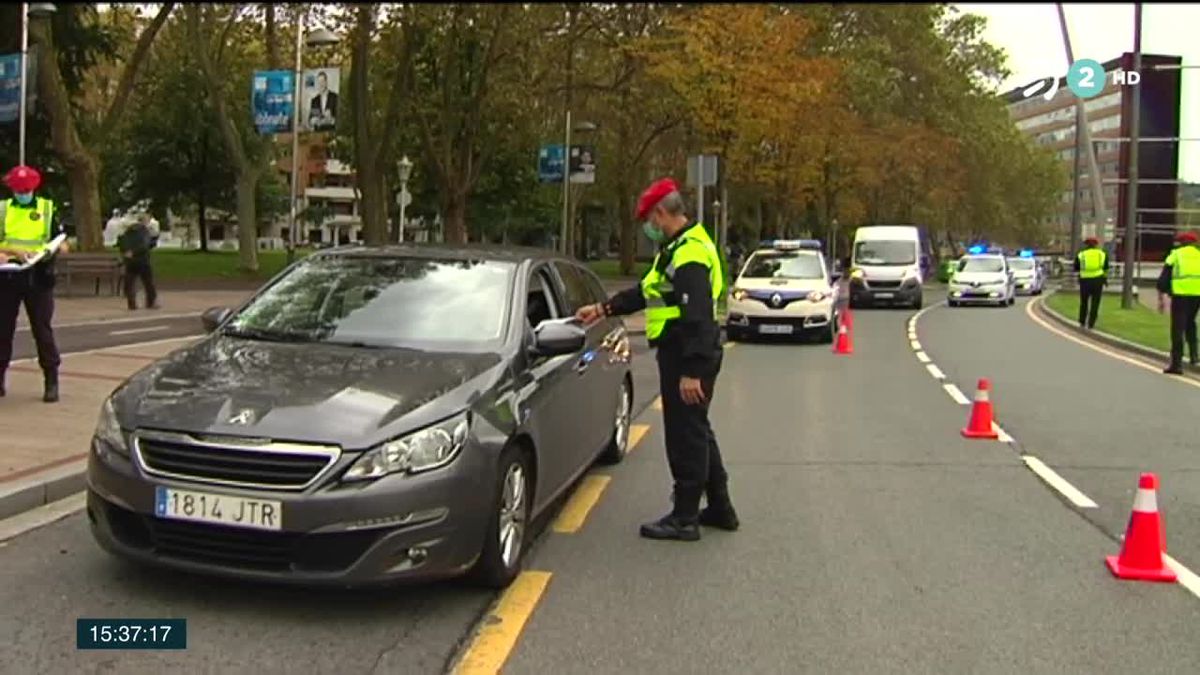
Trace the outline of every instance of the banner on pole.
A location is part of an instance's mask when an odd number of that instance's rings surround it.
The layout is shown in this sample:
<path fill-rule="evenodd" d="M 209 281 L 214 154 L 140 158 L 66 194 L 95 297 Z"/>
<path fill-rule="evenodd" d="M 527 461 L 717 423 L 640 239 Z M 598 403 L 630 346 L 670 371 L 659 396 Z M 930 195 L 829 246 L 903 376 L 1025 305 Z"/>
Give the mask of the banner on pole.
<path fill-rule="evenodd" d="M 287 70 L 275 70 L 273 71 L 255 71 L 253 75 L 252 98 L 252 109 L 257 132 L 264 135 L 291 132 L 294 112 L 294 72 Z"/>
<path fill-rule="evenodd" d="M 564 153 L 562 144 L 548 144 L 541 147 L 538 158 L 538 171 L 539 181 L 543 183 L 562 183 L 564 172 Z"/>
<path fill-rule="evenodd" d="M 591 145 L 572 145 L 569 162 L 570 172 L 570 182 L 574 184 L 594 184 L 596 176 L 595 147 Z"/>
<path fill-rule="evenodd" d="M 301 117 L 305 122 L 304 130 L 319 131 L 330 131 L 336 128 L 340 89 L 340 70 L 336 68 L 316 68 L 306 70 L 302 80 Z"/>
<path fill-rule="evenodd" d="M 17 53 L 0 56 L 0 123 L 9 123 L 18 121 L 20 110 L 19 102 L 20 96 L 20 71 L 21 53 Z M 27 67 L 29 76 L 26 94 L 27 109 L 31 110 L 36 102 L 37 55 L 35 45 L 30 47 L 27 60 Z"/>

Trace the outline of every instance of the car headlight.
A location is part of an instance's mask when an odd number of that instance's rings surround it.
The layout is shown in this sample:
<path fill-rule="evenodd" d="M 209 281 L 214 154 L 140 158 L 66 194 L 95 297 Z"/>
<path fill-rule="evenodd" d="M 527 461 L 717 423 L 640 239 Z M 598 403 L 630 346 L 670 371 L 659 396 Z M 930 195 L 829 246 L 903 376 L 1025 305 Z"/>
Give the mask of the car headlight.
<path fill-rule="evenodd" d="M 864 279 L 866 275 L 864 270 L 860 268 L 855 268 L 851 270 L 850 277 L 853 279 Z"/>
<path fill-rule="evenodd" d="M 109 448 L 125 457 L 129 456 L 128 448 L 110 397 L 102 404 L 94 434 L 95 438 L 102 442 Z"/>
<path fill-rule="evenodd" d="M 911 279 L 915 279 L 919 277 L 919 272 L 917 268 L 909 268 L 905 270 L 905 271 L 901 280 L 906 281 Z"/>
<path fill-rule="evenodd" d="M 731 294 L 733 300 L 737 301 L 741 301 L 745 299 L 748 295 L 747 291 L 739 288 L 734 288 Z"/>
<path fill-rule="evenodd" d="M 469 417 L 464 413 L 450 419 L 394 440 L 385 443 L 367 452 L 354 463 L 342 478 L 347 481 L 368 480 L 395 473 L 406 472 L 412 474 L 432 470 L 446 465 L 454 459 L 465 445 L 469 429 Z"/>
<path fill-rule="evenodd" d="M 807 300 L 814 303 L 820 302 L 826 299 L 830 294 L 822 291 L 818 291 L 814 290 L 807 295 Z"/>

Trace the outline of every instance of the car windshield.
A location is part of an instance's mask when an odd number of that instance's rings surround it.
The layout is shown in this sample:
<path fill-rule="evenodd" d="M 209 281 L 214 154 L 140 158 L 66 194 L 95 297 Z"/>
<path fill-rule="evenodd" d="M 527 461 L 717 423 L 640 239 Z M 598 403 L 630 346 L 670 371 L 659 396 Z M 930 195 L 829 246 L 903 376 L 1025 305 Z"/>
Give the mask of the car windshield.
<path fill-rule="evenodd" d="M 882 241 L 862 241 L 855 244 L 854 254 L 855 262 L 861 265 L 913 265 L 916 261 L 916 246 L 914 241 Z"/>
<path fill-rule="evenodd" d="M 500 261 L 334 256 L 320 256 L 303 261 L 257 297 L 231 320 L 224 333 L 253 339 L 342 344 L 364 347 L 468 348 L 500 339 L 505 326 L 514 264 Z"/>
<path fill-rule="evenodd" d="M 992 273 L 1000 273 L 1004 271 L 1004 261 L 999 258 L 966 258 L 959 262 L 958 272 Z"/>
<path fill-rule="evenodd" d="M 1017 258 L 1008 260 L 1010 268 L 1011 268 L 1015 271 L 1026 271 L 1034 269 L 1034 262 L 1032 259 L 1024 258 Z"/>
<path fill-rule="evenodd" d="M 754 254 L 748 263 L 743 276 L 747 278 L 819 279 L 824 279 L 825 272 L 820 258 L 817 254 L 810 252 L 765 252 Z"/>

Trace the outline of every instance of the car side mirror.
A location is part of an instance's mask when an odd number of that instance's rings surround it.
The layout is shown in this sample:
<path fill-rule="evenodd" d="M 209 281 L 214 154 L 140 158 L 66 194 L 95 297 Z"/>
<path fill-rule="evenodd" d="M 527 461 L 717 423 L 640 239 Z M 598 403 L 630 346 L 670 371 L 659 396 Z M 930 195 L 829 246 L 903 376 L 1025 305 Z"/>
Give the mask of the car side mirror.
<path fill-rule="evenodd" d="M 228 319 L 232 312 L 229 308 L 221 307 L 216 307 L 206 310 L 201 316 L 201 320 L 206 332 L 211 333 L 226 320 Z"/>
<path fill-rule="evenodd" d="M 534 342 L 532 350 L 535 355 L 550 357 L 571 354 L 583 349 L 586 343 L 587 332 L 580 324 L 550 320 L 541 322 L 534 330 Z"/>

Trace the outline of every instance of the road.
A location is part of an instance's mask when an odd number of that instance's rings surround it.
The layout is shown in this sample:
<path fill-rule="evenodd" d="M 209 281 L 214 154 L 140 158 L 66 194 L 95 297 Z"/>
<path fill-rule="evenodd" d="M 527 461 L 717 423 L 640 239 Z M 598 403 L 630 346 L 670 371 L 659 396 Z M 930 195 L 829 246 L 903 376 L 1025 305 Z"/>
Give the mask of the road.
<path fill-rule="evenodd" d="M 198 315 L 165 314 L 158 316 L 150 315 L 112 321 L 96 321 L 55 325 L 54 330 L 57 344 L 62 354 L 126 345 L 154 340 L 202 334 L 203 328 Z M 17 330 L 14 346 L 14 359 L 35 358 L 36 352 L 30 331 L 25 327 Z"/>
<path fill-rule="evenodd" d="M 863 310 L 855 312 L 853 356 L 835 356 L 823 345 L 741 343 L 728 347 L 712 413 L 744 527 L 737 534 L 706 530 L 699 544 L 652 542 L 637 537 L 637 525 L 670 507 L 659 412 L 650 406 L 637 421 L 650 427 L 623 465 L 593 470 L 611 477 L 576 532 L 545 531 L 530 552 L 525 578 L 550 579 L 525 610 L 505 595 L 484 625 L 502 634 L 504 673 L 953 672 L 1193 672 L 1200 658 L 1195 625 L 1200 600 L 1183 586 L 1113 580 L 1102 559 L 1118 551 L 1139 471 L 1159 471 L 1170 553 L 1193 570 L 1200 568 L 1194 424 L 1171 429 L 1169 417 L 1196 411 L 1200 388 L 1111 357 L 1051 332 L 1027 316 L 1024 301 L 1008 309 Z M 35 672 L 243 672 L 249 662 L 264 672 L 442 672 L 457 653 L 487 661 L 472 635 L 496 596 L 450 583 L 384 592 L 304 591 L 250 585 L 130 568 L 98 552 L 77 514 L 9 541 L 0 550 L 6 580 L 0 602 L 23 609 L 0 618 L 6 640 L 0 658 Z M 91 616 L 187 617 L 188 652 L 79 654 L 73 649 L 74 618 Z M 977 377 L 991 377 L 998 421 L 1013 442 L 966 440 L 959 433 L 970 411 L 944 385 L 970 397 Z M 1029 470 L 1022 455 L 1034 454 L 1099 506 L 1078 508 Z M 652 358 L 641 344 L 635 359 L 639 409 L 656 394 Z M 913 315 L 917 344 L 906 335 Z"/>

